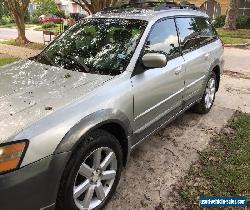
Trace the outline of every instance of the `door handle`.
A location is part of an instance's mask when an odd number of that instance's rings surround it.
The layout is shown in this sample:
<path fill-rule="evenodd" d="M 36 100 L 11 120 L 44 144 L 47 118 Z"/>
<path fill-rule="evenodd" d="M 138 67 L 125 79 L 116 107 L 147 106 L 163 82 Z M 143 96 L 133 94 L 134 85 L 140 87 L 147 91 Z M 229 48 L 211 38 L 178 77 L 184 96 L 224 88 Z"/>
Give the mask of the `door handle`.
<path fill-rule="evenodd" d="M 182 66 L 180 66 L 176 68 L 175 71 L 175 75 L 179 75 L 182 71 Z"/>
<path fill-rule="evenodd" d="M 205 60 L 208 60 L 210 56 L 210 53 L 206 53 L 208 54 L 205 54 Z"/>

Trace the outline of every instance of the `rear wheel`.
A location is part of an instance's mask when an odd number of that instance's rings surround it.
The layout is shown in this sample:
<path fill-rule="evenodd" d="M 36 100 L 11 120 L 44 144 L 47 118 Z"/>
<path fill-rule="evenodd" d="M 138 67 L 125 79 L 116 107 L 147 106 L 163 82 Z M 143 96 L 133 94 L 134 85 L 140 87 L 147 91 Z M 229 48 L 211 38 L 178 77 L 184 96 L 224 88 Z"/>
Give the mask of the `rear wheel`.
<path fill-rule="evenodd" d="M 122 151 L 119 143 L 117 139 L 106 131 L 101 130 L 97 130 L 86 137 L 86 139 L 83 144 L 73 155 L 66 169 L 65 170 L 58 197 L 57 209 L 64 210 L 102 209 L 113 195 L 119 181 L 122 168 Z"/>
<path fill-rule="evenodd" d="M 216 91 L 217 83 L 216 73 L 212 72 L 207 83 L 205 91 L 203 96 L 200 102 L 194 105 L 191 109 L 193 112 L 201 114 L 205 114 L 209 112 L 211 109 L 214 103 Z"/>

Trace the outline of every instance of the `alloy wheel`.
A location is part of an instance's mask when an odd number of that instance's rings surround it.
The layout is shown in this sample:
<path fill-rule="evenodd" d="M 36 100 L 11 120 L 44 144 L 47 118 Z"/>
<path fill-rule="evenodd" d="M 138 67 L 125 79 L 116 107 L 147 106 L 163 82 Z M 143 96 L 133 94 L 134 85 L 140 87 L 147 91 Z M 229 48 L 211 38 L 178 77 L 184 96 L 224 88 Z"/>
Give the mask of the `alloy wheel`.
<path fill-rule="evenodd" d="M 215 96 L 216 88 L 216 82 L 214 78 L 213 77 L 211 78 L 210 79 L 207 84 L 206 90 L 205 101 L 205 105 L 207 109 L 210 109 L 213 104 Z"/>
<path fill-rule="evenodd" d="M 117 159 L 114 151 L 107 147 L 102 147 L 93 151 L 83 162 L 80 167 L 74 182 L 73 193 L 74 201 L 77 207 L 81 210 L 89 209 L 93 209 L 100 205 L 105 199 L 109 193 L 116 178 L 117 166 Z"/>

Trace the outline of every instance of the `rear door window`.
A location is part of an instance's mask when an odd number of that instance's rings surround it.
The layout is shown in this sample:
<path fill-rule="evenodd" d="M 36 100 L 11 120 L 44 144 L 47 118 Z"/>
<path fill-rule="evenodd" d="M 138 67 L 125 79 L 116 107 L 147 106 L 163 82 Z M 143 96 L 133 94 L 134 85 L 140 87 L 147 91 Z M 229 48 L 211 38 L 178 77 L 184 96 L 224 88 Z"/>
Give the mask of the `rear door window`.
<path fill-rule="evenodd" d="M 182 52 L 185 53 L 189 52 L 199 47 L 199 32 L 198 28 L 196 24 L 195 18 L 191 17 L 182 17 L 180 18 L 176 18 L 176 22 L 179 33 L 180 44 L 182 49 Z"/>

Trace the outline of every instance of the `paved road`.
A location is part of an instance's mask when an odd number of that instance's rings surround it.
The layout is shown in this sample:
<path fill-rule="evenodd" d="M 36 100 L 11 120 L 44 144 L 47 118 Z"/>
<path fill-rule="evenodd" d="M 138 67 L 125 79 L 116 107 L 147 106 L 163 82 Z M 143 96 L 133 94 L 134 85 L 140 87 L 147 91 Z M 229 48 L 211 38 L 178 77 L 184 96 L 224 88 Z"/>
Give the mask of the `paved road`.
<path fill-rule="evenodd" d="M 240 73 L 249 74 L 250 72 L 250 50 L 246 50 L 233 48 L 225 48 L 224 54 L 225 62 L 225 70 L 235 71 L 236 72 Z"/>
<path fill-rule="evenodd" d="M 0 28 L 0 40 L 3 39 L 3 40 L 10 39 L 15 39 L 17 36 L 17 29 L 13 28 Z M 33 42 L 42 43 L 43 43 L 43 36 L 42 31 L 35 31 L 31 29 L 27 29 L 26 31 L 26 35 L 29 40 Z"/>

